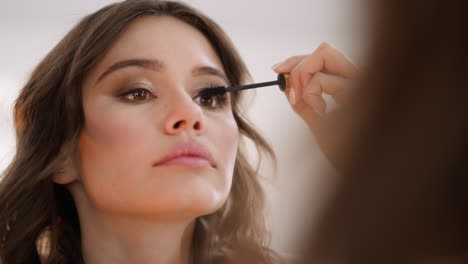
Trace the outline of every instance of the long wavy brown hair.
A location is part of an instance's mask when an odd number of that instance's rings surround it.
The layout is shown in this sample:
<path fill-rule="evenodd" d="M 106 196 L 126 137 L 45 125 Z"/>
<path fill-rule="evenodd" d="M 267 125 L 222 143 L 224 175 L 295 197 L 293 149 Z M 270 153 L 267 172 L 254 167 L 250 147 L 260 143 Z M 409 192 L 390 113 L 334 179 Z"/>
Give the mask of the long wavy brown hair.
<path fill-rule="evenodd" d="M 207 38 L 221 60 L 225 71 L 232 85 L 240 85 L 249 80 L 250 76 L 246 67 L 226 34 L 215 22 L 191 7 L 179 2 L 151 0 L 132 0 L 109 5 L 82 19 L 37 66 L 14 104 L 14 116 L 16 132 L 16 153 L 11 163 L 4 172 L 0 184 L 0 263 L 41 263 L 78 263 L 82 263 L 80 227 L 76 208 L 71 195 L 65 187 L 53 183 L 51 176 L 56 172 L 61 161 L 75 149 L 78 136 L 83 127 L 84 119 L 82 100 L 82 82 L 86 75 L 102 59 L 106 52 L 126 26 L 142 16 L 172 16 L 193 26 Z M 265 198 L 256 167 L 247 161 L 243 144 L 240 144 L 234 170 L 232 189 L 224 206 L 213 214 L 201 216 L 197 219 L 192 250 L 193 263 L 230 263 L 239 262 L 239 256 L 251 263 L 278 263 L 281 259 L 268 247 L 269 238 L 264 219 L 264 209 Z M 253 141 L 261 155 L 266 154 L 274 159 L 273 151 L 267 143 L 253 128 L 239 110 L 241 93 L 233 93 L 232 98 L 233 113 L 242 139 Z M 45 257 L 38 252 L 38 245 L 46 241 Z"/>

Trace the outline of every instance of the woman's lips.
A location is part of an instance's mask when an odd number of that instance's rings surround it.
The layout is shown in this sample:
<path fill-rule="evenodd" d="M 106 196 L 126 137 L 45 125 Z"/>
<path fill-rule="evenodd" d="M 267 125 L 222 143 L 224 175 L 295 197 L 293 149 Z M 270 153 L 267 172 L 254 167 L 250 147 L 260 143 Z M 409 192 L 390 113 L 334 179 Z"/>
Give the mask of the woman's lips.
<path fill-rule="evenodd" d="M 172 159 L 166 161 L 159 165 L 160 166 L 171 166 L 171 165 L 175 166 L 192 167 L 196 168 L 211 167 L 211 163 L 206 159 L 202 157 L 196 156 L 192 156 L 182 155 L 184 156 L 179 156 Z"/>
<path fill-rule="evenodd" d="M 192 143 L 179 145 L 174 148 L 160 160 L 153 165 L 156 166 L 174 166 L 196 168 L 201 168 L 210 167 L 217 168 L 210 153 L 207 148 L 201 145 Z"/>

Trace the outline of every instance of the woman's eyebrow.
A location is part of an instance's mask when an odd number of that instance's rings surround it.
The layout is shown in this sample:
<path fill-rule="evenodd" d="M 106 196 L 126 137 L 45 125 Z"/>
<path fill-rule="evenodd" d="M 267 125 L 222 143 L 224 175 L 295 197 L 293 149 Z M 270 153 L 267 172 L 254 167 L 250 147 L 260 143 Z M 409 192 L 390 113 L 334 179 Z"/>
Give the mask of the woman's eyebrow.
<path fill-rule="evenodd" d="M 156 59 L 138 59 L 134 58 L 136 59 L 131 59 L 119 61 L 113 64 L 104 71 L 97 80 L 96 84 L 111 73 L 123 68 L 130 67 L 140 67 L 146 69 L 148 69 L 159 72 L 165 68 L 165 64 L 161 61 Z M 200 66 L 192 69 L 192 74 L 194 77 L 206 75 L 211 75 L 219 77 L 225 81 L 228 86 L 230 86 L 230 82 L 229 79 L 222 71 L 210 66 Z"/>
<path fill-rule="evenodd" d="M 193 69 L 192 74 L 194 77 L 206 75 L 213 75 L 221 78 L 225 81 L 228 86 L 230 86 L 230 81 L 228 77 L 221 71 L 216 68 L 208 66 L 201 66 Z"/>
<path fill-rule="evenodd" d="M 102 73 L 98 79 L 97 78 L 96 84 L 109 74 L 123 68 L 133 66 L 139 67 L 152 70 L 155 71 L 161 71 L 165 67 L 164 63 L 156 59 L 127 59 L 129 60 L 125 60 L 114 63 L 114 64 L 107 68 L 107 70 Z"/>

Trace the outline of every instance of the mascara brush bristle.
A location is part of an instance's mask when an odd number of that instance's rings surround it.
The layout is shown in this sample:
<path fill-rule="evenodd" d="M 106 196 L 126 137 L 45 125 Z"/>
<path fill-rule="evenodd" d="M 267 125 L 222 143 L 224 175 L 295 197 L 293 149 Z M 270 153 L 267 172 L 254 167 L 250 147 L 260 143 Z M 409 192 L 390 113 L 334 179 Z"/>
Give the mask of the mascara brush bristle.
<path fill-rule="evenodd" d="M 223 86 L 219 87 L 208 88 L 201 91 L 199 93 L 200 96 L 214 96 L 221 95 L 227 92 L 225 87 L 221 87 Z"/>

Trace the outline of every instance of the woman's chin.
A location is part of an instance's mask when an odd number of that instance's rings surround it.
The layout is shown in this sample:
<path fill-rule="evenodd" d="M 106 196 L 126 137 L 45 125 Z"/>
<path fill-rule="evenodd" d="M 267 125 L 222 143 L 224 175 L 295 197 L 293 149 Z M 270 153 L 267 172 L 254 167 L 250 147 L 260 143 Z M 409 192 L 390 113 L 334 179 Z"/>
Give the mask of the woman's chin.
<path fill-rule="evenodd" d="M 183 195 L 179 197 L 171 197 L 173 203 L 167 206 L 169 210 L 176 210 L 180 212 L 180 214 L 186 214 L 192 217 L 196 217 L 213 213 L 220 209 L 224 204 L 227 199 L 228 194 L 224 194 L 211 190 L 204 190 L 203 192 L 199 192 L 195 191 L 187 195 Z"/>
<path fill-rule="evenodd" d="M 158 196 L 148 198 L 147 202 L 136 204 L 133 208 L 127 208 L 128 211 L 124 214 L 131 214 L 140 215 L 152 218 L 159 219 L 185 220 L 213 213 L 220 209 L 224 204 L 229 194 L 222 193 L 208 189 L 195 189 L 188 193 L 174 192 L 172 195 L 164 197 Z"/>

